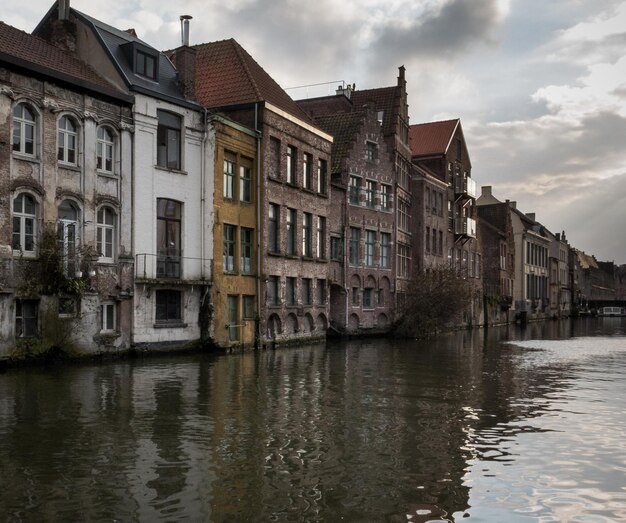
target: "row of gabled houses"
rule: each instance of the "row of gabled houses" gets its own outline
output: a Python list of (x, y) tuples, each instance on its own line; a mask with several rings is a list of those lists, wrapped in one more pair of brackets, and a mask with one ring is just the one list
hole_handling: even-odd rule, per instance
[(86, 351), (101, 352), (138, 347), (170, 347), (202, 342), (223, 346), (253, 346), (324, 337), (331, 331), (342, 333), (386, 332), (391, 328), (413, 274), (441, 264), (452, 267), (478, 290), (462, 321), (476, 325), (525, 317), (567, 314), (592, 298), (598, 282), (583, 287), (594, 259), (570, 249), (564, 234), (554, 235), (510, 202), (499, 203), (486, 187), (478, 200), (469, 155), (459, 119), (410, 126), (404, 66), (390, 87), (360, 90), (342, 84), (334, 95), (295, 102), (234, 39), (189, 46), (189, 17), (182, 17), (182, 46), (162, 53), (139, 39), (133, 30), (118, 30), (70, 7), (67, 0), (56, 1), (31, 35), (0, 22), (0, 355), (21, 344), (63, 339)]

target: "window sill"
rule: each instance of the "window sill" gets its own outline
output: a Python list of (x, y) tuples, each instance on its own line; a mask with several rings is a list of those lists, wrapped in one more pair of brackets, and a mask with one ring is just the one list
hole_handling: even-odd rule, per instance
[(267, 252), (268, 256), (279, 257), (283, 256), (282, 255), (280, 252), (276, 251), (269, 251)]
[(311, 256), (306, 256), (305, 255), (301, 256), (301, 258), (302, 261), (307, 261), (312, 262), (317, 260)]
[(318, 258), (315, 260), (318, 264), (319, 263), (325, 264), (329, 262), (329, 260), (325, 258)]
[(81, 172), (81, 168), (79, 165), (75, 164), (71, 164), (60, 161), (57, 162), (58, 167), (66, 170), (73, 171), (79, 173)]
[(97, 175), (106, 178), (115, 179), (119, 179), (119, 175), (113, 172), (109, 172), (105, 171), (97, 170)]
[(302, 191), (311, 194), (317, 194), (316, 191), (315, 191), (311, 188), (306, 187), (302, 187)]
[(183, 328), (187, 328), (188, 324), (183, 322), (177, 322), (171, 321), (173, 322), (160, 322), (154, 323), (153, 327), (156, 329)]
[(179, 169), (169, 168), (164, 166), (156, 165), (153, 167), (157, 170), (175, 174), (185, 175), (189, 174), (187, 172)]
[(32, 163), (41, 164), (41, 161), (37, 156), (19, 152), (13, 151), (12, 154), (13, 154), (13, 158), (18, 159), (23, 161), (27, 161)]

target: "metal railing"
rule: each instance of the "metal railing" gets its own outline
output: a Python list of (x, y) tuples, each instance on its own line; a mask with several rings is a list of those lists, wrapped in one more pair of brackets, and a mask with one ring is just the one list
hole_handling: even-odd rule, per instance
[(148, 253), (140, 253), (135, 255), (135, 277), (139, 279), (211, 280), (212, 276), (212, 265), (210, 260), (204, 258)]

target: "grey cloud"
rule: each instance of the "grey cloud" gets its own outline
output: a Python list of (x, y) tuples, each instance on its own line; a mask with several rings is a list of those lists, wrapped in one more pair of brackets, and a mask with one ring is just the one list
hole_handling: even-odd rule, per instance
[[(556, 58), (568, 61), (572, 60), (576, 62), (585, 61), (605, 61), (611, 63), (615, 62), (623, 56), (626, 45), (626, 32), (622, 33), (609, 35), (599, 40), (589, 40), (577, 41), (558, 49), (555, 54)], [(558, 44), (562, 47), (562, 41)]]
[(388, 23), (372, 46), (374, 52), (373, 63), (384, 64), (391, 60), (394, 64), (398, 56), (427, 58), (435, 60), (447, 59), (464, 52), (475, 43), (494, 43), (491, 36), (499, 21), (499, 13), (496, 0), (476, 0), (469, 2), (465, 0), (452, 0), (444, 5), (440, 10), (427, 13), (422, 19), (414, 19), (407, 27), (400, 27), (395, 23)]

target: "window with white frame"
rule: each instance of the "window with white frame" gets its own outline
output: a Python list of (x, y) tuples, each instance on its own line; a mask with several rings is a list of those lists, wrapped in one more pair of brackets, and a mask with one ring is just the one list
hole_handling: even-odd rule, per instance
[(72, 117), (65, 115), (60, 118), (58, 126), (58, 152), (57, 157), (60, 162), (73, 165), (77, 165), (77, 154), (78, 138), (77, 125), (75, 121)]
[(19, 251), (22, 255), (29, 256), (35, 256), (36, 252), (37, 216), (37, 205), (35, 199), (30, 195), (26, 193), (20, 193), (13, 201), (13, 222), (12, 247), (14, 251)]
[(227, 224), (223, 224), (223, 271), (231, 273), (235, 271), (235, 246), (236, 226)]
[(381, 184), (380, 193), (380, 199), (381, 197), (380, 205), (381, 209), (386, 210), (391, 210), (391, 186), (386, 184)]
[(241, 158), (239, 170), (240, 174), (240, 185), (239, 198), (241, 202), (248, 203), (252, 202), (252, 160), (245, 158)]
[(224, 198), (230, 199), (234, 199), (235, 187), (235, 180), (236, 158), (233, 154), (225, 153), (224, 162), (224, 167), (223, 194)]
[(268, 206), (268, 252), (277, 253), (279, 250), (279, 205), (271, 203)]
[(101, 207), (97, 213), (97, 250), (100, 256), (100, 261), (109, 262), (114, 262), (115, 253), (116, 215), (112, 209), (108, 207)]
[(99, 127), (97, 133), (97, 169), (103, 172), (113, 174), (114, 170), (114, 158), (115, 136), (109, 128), (105, 127)]
[(326, 218), (322, 216), (318, 216), (317, 221), (316, 247), (316, 254), (319, 259), (325, 259), (326, 257), (325, 243), (326, 233)]
[(101, 332), (112, 332), (116, 331), (116, 306), (115, 302), (108, 301), (102, 303), (101, 308)]
[(37, 119), (35, 111), (26, 103), (19, 103), (14, 107), (13, 114), (13, 139), (12, 148), (14, 152), (30, 156), (36, 156), (37, 124)]
[(303, 213), (302, 234), (302, 256), (308, 257), (312, 257), (312, 214), (308, 213)]
[(310, 190), (312, 189), (312, 164), (313, 160), (312, 155), (308, 153), (303, 153), (303, 187)]
[(287, 153), (286, 176), (286, 182), (289, 184), (296, 184), (297, 153), (297, 149), (293, 146), (289, 145), (287, 148)]
[(349, 185), (349, 202), (355, 205), (359, 205), (360, 195), (360, 190), (361, 178), (354, 176), (350, 176)]
[(253, 229), (242, 227), (240, 230), (240, 269), (243, 274), (251, 274), (253, 271), (252, 255), (253, 237)]
[(323, 194), (327, 194), (327, 161), (324, 159), (318, 159), (318, 168), (317, 189), (318, 193)]

